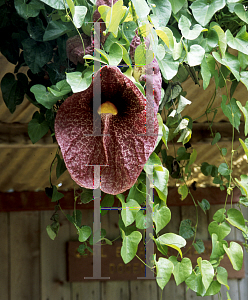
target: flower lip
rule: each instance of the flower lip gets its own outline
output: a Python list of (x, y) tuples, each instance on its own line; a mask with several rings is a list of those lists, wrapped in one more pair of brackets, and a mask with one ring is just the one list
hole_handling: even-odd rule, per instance
[(107, 102), (102, 103), (99, 107), (97, 111), (99, 115), (100, 114), (106, 114), (117, 115), (118, 111), (115, 105), (109, 101), (105, 101)]

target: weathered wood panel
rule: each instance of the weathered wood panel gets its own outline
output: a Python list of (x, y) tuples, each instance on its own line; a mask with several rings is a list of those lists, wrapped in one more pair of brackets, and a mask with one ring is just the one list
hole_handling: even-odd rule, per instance
[(41, 300), (52, 300), (56, 299), (61, 300), (71, 300), (71, 285), (66, 280), (66, 243), (70, 238), (70, 224), (64, 216), (60, 212), (60, 229), (57, 237), (52, 241), (47, 234), (46, 229), (47, 225), (52, 224), (50, 219), (52, 215), (52, 211), (45, 211), (40, 213), (41, 215), (40, 228), (41, 226), (41, 233), (40, 237), (41, 241), (41, 266), (40, 264), (41, 272)]
[(9, 299), (9, 247), (9, 233), (8, 218), (9, 214), (7, 213), (0, 213), (0, 299), (2, 300), (7, 299), (5, 300)]
[(40, 264), (40, 239), (39, 212), (14, 212), (10, 214), (10, 300), (18, 300), (23, 299), (27, 300), (40, 299), (40, 274), (39, 270)]

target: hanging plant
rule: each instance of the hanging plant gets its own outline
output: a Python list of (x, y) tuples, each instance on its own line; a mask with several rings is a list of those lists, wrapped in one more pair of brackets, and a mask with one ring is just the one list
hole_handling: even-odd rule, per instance
[[(196, 208), (196, 221), (199, 207), (205, 212), (211, 207), (206, 198), (197, 203), (189, 189), (188, 181), (194, 172), (193, 166), (197, 159), (197, 151), (190, 146), (193, 129), (192, 116), (183, 116), (184, 107), (199, 99), (186, 99), (181, 83), (190, 76), (195, 83), (203, 86), (204, 91), (213, 80), (217, 88), (226, 86), (226, 95), (222, 95), (221, 108), (215, 105), (216, 91), (206, 106), (205, 113), (208, 119), (213, 148), (217, 146), (224, 161), (217, 167), (205, 161), (200, 167), (203, 176), (211, 176), (215, 184), (232, 196), (235, 187), (241, 190), (240, 205), (248, 207), (248, 178), (245, 173), (239, 178), (233, 178), (234, 136), (234, 130), (239, 131), (241, 114), (244, 115), (245, 137), (248, 133), (247, 102), (244, 107), (240, 101), (233, 98), (233, 94), (240, 82), (248, 88), (248, 61), (247, 18), (245, 1), (179, 1), (165, 0), (161, 1), (139, 0), (126, 1), (94, 0), (39, 0), (26, 2), (14, 1), (1, 1), (0, 52), (15, 66), (15, 74), (6, 73), (1, 82), (1, 88), (4, 100), (11, 113), (21, 104), (25, 95), (37, 109), (27, 129), (31, 140), (34, 144), (49, 132), (59, 146), (52, 165), (56, 164), (57, 179), (67, 169), (72, 178), (81, 188), (82, 203), (87, 203), (93, 199), (93, 189), (99, 189), (106, 194), (103, 205), (112, 207), (115, 194), (122, 208), (119, 225), (122, 242), (121, 256), (125, 264), (132, 260), (146, 231), (151, 225), (154, 244), (163, 256), (157, 259), (155, 255), (148, 265), (155, 274), (158, 285), (163, 289), (173, 274), (177, 285), (185, 281), (187, 287), (203, 297), (218, 294), (223, 284), (227, 287), (227, 271), (219, 266), (224, 254), (228, 256), (234, 269), (241, 270), (243, 260), (243, 248), (233, 240), (229, 246), (225, 240), (232, 226), (241, 231), (244, 237), (243, 246), (247, 249), (248, 231), (247, 222), (239, 209), (233, 208), (226, 211), (226, 205), (215, 213), (208, 229), (212, 242), (211, 260), (198, 259), (195, 267), (182, 251), (187, 245), (187, 240), (193, 238), (192, 245), (199, 254), (204, 253), (204, 243), (196, 239), (197, 225), (193, 226), (191, 220), (183, 220), (177, 233), (160, 234), (161, 230), (170, 222), (171, 214), (167, 204), (168, 185), (169, 177), (178, 179), (178, 191), (183, 201), (189, 194)], [(218, 110), (222, 111), (233, 128), (230, 161), (226, 160), (227, 150), (218, 145), (222, 135), (213, 132), (212, 124)], [(66, 218), (76, 226), (81, 244), (80, 253), (85, 254), (85, 249), (91, 249), (94, 233), (89, 226), (81, 225), (80, 210), (76, 210)], [(52, 224), (47, 226), (48, 235), (54, 240), (59, 230), (58, 210), (62, 208), (59, 201), (64, 195), (52, 182), (50, 173), (50, 187), (46, 188), (47, 195), (57, 204)], [(173, 156), (167, 154), (169, 140), (182, 145)], [(98, 107), (94, 108), (94, 87), (98, 87), (101, 97)], [(97, 184), (94, 180), (94, 166), (100, 166), (101, 181)], [(248, 156), (248, 140), (239, 139), (240, 147)], [(177, 250), (178, 256), (168, 256), (167, 247)], [(27, 76), (19, 72), (21, 66), (28, 66)], [(153, 200), (149, 192), (150, 186), (157, 193)], [(236, 50), (237, 54), (230, 53), (229, 49)], [(143, 206), (147, 208), (146, 214), (142, 210)], [(153, 211), (148, 214), (149, 206)]]

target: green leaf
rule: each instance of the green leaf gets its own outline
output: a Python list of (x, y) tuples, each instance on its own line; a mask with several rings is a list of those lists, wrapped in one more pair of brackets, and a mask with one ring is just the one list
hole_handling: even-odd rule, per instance
[(64, 0), (42, 0), (40, 1), (55, 9), (61, 10), (65, 9)]
[(205, 199), (203, 199), (202, 202), (197, 201), (199, 202), (198, 203), (201, 208), (204, 212), (205, 213), (207, 212), (205, 211), (210, 209), (210, 203)]
[(43, 115), (42, 115), (37, 112), (35, 112), (31, 121), (29, 122), (28, 127), (28, 133), (31, 140), (33, 144), (40, 140), (44, 135), (48, 132), (49, 128), (47, 121), (45, 120)]
[(243, 251), (242, 246), (235, 242), (230, 242), (230, 247), (228, 248), (224, 245), (223, 244), (224, 249), (228, 256), (231, 262), (234, 269), (234, 270), (238, 271), (241, 270), (243, 262)]
[(180, 249), (186, 245), (186, 240), (180, 236), (173, 233), (167, 233), (160, 236), (156, 239), (160, 244), (165, 245), (172, 248), (176, 249), (179, 253), (182, 258), (182, 253)]
[(49, 22), (44, 34), (43, 39), (44, 42), (48, 41), (53, 40), (73, 30), (74, 28), (73, 24), (70, 22), (64, 22), (60, 20), (54, 20), (56, 21), (51, 21)]
[(177, 286), (183, 282), (191, 275), (192, 271), (192, 264), (190, 259), (188, 258), (183, 258), (182, 261), (177, 263), (174, 267), (173, 273), (175, 280)]
[(244, 139), (246, 140), (244, 141), (240, 139), (239, 140), (244, 150), (247, 157), (248, 159), (248, 139)]
[(226, 32), (226, 38), (228, 46), (241, 52), (245, 54), (248, 54), (248, 34), (246, 31), (246, 26), (243, 26), (239, 32), (237, 34), (235, 38), (233, 36), (229, 29)]
[(226, 156), (227, 152), (227, 149), (225, 148), (221, 148), (222, 155), (225, 156)]
[(36, 101), (41, 104), (48, 109), (51, 109), (56, 102), (58, 101), (58, 97), (54, 96), (53, 94), (48, 91), (47, 91), (46, 87), (40, 84), (35, 84), (37, 85), (32, 86), (30, 90), (35, 96)]
[(247, 233), (248, 231), (248, 229), (245, 224), (245, 220), (242, 214), (239, 210), (232, 208), (227, 211), (227, 216), (229, 216), (225, 219), (232, 225), (245, 233)]
[(173, 57), (169, 54), (167, 52), (162, 60), (158, 60), (159, 67), (161, 72), (163, 76), (166, 80), (170, 80), (176, 75), (178, 71), (179, 63), (178, 61), (174, 61)]
[(240, 67), (240, 63), (237, 57), (227, 52), (223, 58), (221, 60), (219, 53), (215, 52), (212, 53), (212, 54), (215, 59), (220, 63), (226, 66), (232, 73), (238, 81), (240, 80), (240, 76), (239, 71)]
[(91, 228), (89, 226), (83, 225), (79, 228), (78, 229), (78, 233), (79, 235), (78, 240), (81, 242), (85, 242), (90, 236), (92, 232)]
[(152, 224), (152, 219), (151, 214), (146, 214), (145, 216), (145, 211), (143, 210), (139, 210), (136, 215), (135, 224), (136, 222), (136, 227), (139, 229), (145, 229), (149, 228)]
[(248, 176), (246, 175), (242, 175), (240, 176), (241, 180), (239, 181), (238, 182), (237, 178), (235, 178), (236, 182), (240, 185), (243, 190), (242, 193), (244, 196), (245, 194), (247, 198), (248, 196)]
[[(121, 61), (122, 60), (123, 52), (122, 48), (119, 44), (115, 43), (113, 43), (110, 48), (109, 53), (108, 59), (109, 63), (109, 65), (113, 66), (117, 66)], [(125, 49), (124, 46), (123, 48)]]
[(80, 92), (86, 90), (90, 85), (92, 81), (92, 77), (93, 71), (91, 68), (87, 68), (83, 73), (79, 72), (66, 73), (66, 79), (69, 85), (70, 85), (73, 92), (74, 93)]
[(214, 136), (212, 143), (211, 141), (211, 145), (216, 145), (214, 144), (218, 143), (221, 138), (221, 134), (218, 132), (215, 134), (215, 138)]
[(135, 200), (131, 199), (127, 202), (128, 203), (122, 202), (122, 207), (121, 216), (125, 226), (127, 226), (126, 227), (134, 222), (137, 212), (139, 211), (141, 207), (140, 206)]
[(219, 293), (221, 288), (221, 284), (217, 281), (212, 281), (209, 287), (204, 296), (210, 296), (215, 295)]
[(217, 276), (216, 278), (219, 283), (226, 286), (226, 287), (229, 291), (228, 280), (228, 274), (226, 269), (220, 266), (218, 267), (217, 268)]
[(161, 160), (160, 159), (158, 155), (154, 152), (153, 151), (149, 158), (144, 167), (145, 172), (148, 174), (153, 174), (153, 170), (155, 166), (162, 166)]
[(172, 262), (165, 258), (161, 257), (157, 260), (159, 261), (155, 261), (156, 269), (157, 273), (156, 280), (159, 287), (163, 290), (165, 286), (168, 282), (169, 281), (174, 268), (174, 266)]
[(21, 104), (24, 98), (25, 93), (28, 87), (28, 80), (26, 75), (21, 73), (17, 73), (17, 81), (15, 78), (14, 74), (10, 73), (6, 73), (2, 79), (1, 82), (1, 88), (3, 99), (7, 107), (11, 113), (14, 113), (16, 106), (17, 105)]
[(197, 262), (199, 266), (202, 277), (202, 281), (204, 286), (206, 290), (208, 289), (213, 279), (214, 275), (214, 269), (210, 262), (206, 260), (202, 260), (202, 259), (200, 256), (197, 260)]
[(205, 50), (199, 45), (198, 45), (195, 44), (190, 46), (190, 50), (187, 54), (187, 59), (189, 66), (195, 66), (200, 65), (203, 59), (205, 54)]
[(218, 222), (214, 221), (210, 223), (208, 227), (209, 234), (212, 236), (212, 234), (216, 234), (218, 237), (218, 241), (220, 241), (224, 239), (231, 231), (230, 225), (229, 224), (225, 222), (218, 224)]
[(116, 36), (117, 38), (118, 30), (118, 29), (120, 22), (124, 16), (126, 12), (126, 8), (127, 7), (123, 6), (123, 0), (118, 0), (110, 9), (109, 7), (104, 5), (100, 6), (99, 6), (98, 10), (101, 15), (102, 19), (105, 21), (106, 27), (106, 32), (112, 32), (115, 38)]
[(128, 235), (125, 234), (123, 239), (123, 243), (121, 249), (121, 256), (125, 264), (129, 263), (134, 257), (136, 254), (138, 247), (139, 242), (141, 241), (142, 237), (141, 233), (137, 231), (133, 231)]
[(151, 16), (153, 23), (155, 26), (155, 28), (159, 27), (166, 26), (170, 18), (172, 9), (171, 8), (171, 4), (169, 0), (158, 0), (154, 2), (153, 0), (148, 0), (148, 2), (151, 6), (153, 14)]
[(47, 233), (49, 237), (53, 240), (54, 240), (58, 233), (59, 228), (59, 224), (58, 222), (57, 226), (53, 226), (56, 224), (53, 223), (52, 225), (48, 225), (46, 228)]
[(226, 211), (223, 207), (222, 209), (220, 209), (217, 211), (215, 213), (213, 217), (213, 221), (214, 220), (217, 222), (221, 223), (225, 220), (226, 214), (225, 216)]
[(169, 0), (171, 4), (173, 13), (176, 15), (179, 10), (183, 7), (186, 1), (187, 0), (179, 0), (175, 1), (173, 0)]
[(62, 193), (58, 192), (57, 187), (53, 185), (51, 188), (45, 188), (46, 195), (53, 201), (51, 202), (56, 202), (60, 200), (60, 199), (64, 197), (64, 195)]
[(218, 25), (215, 25), (211, 28), (214, 30), (215, 30), (218, 36), (219, 41), (218, 42), (219, 48), (221, 52), (223, 58), (225, 55), (226, 50), (227, 46), (227, 43), (225, 34), (222, 28), (216, 23)]
[(225, 96), (227, 95), (223, 95), (222, 98), (221, 107), (223, 112), (227, 118), (228, 118), (230, 123), (239, 131), (239, 128), (241, 115), (236, 99), (232, 98), (228, 104), (226, 104), (227, 97)]
[(186, 220), (182, 220), (180, 224), (179, 231), (180, 236), (181, 236), (186, 239), (189, 239), (194, 236), (195, 232), (195, 228), (193, 227), (192, 226), (192, 221), (189, 219), (184, 219)]
[(40, 41), (41, 42), (43, 41), (43, 37), (45, 30), (42, 20), (38, 17), (36, 18), (29, 18), (27, 22), (28, 22), (27, 30), (29, 34), (30, 37), (36, 41)]
[(169, 170), (162, 166), (155, 166), (153, 169), (153, 183), (156, 190), (160, 199), (166, 202), (168, 193), (168, 186), (167, 188), (169, 177)]
[(87, 13), (87, 7), (83, 6), (74, 6), (75, 12), (74, 16), (73, 14), (73, 19), (74, 25), (78, 28), (80, 28), (83, 24), (85, 17)]
[(135, 11), (137, 15), (140, 19), (146, 18), (150, 11), (150, 9), (145, 0), (132, 0), (133, 6), (134, 4)]
[(210, 82), (210, 80), (213, 75), (215, 68), (215, 60), (212, 55), (208, 54), (206, 54), (201, 63), (201, 73), (203, 80), (203, 86), (204, 90), (207, 88)]
[(93, 200), (93, 190), (84, 188), (81, 188), (82, 191), (80, 195), (80, 199), (82, 204), (84, 204), (88, 203)]
[(49, 92), (51, 92), (52, 95), (56, 97), (61, 98), (71, 92), (71, 88), (69, 84), (68, 84), (66, 80), (62, 80), (62, 81), (57, 82), (55, 86), (54, 85), (50, 87), (47, 88)]
[(225, 0), (209, 0), (211, 1), (205, 0), (197, 0), (193, 2), (193, 3), (190, 7), (192, 11), (193, 15), (197, 22), (204, 26), (208, 23), (209, 23), (211, 19), (216, 12), (224, 7), (226, 3)]
[(194, 243), (193, 244), (193, 245), (195, 249), (197, 252), (198, 253), (200, 254), (204, 252), (205, 250), (205, 246), (203, 241), (202, 240), (198, 240)]
[(22, 41), (24, 57), (24, 59), (26, 63), (34, 74), (38, 73), (45, 64), (49, 62), (52, 58), (53, 54), (53, 50), (52, 45), (46, 42), (42, 43), (41, 42), (37, 42), (30, 38), (29, 38)]
[(242, 104), (238, 101), (236, 103), (243, 114), (244, 115), (245, 125), (244, 127), (245, 131), (244, 129), (245, 133), (245, 136), (247, 136), (248, 132), (248, 100), (243, 108)]
[(218, 168), (218, 172), (223, 176), (227, 176), (231, 174), (231, 171), (226, 163), (222, 163)]
[(200, 273), (196, 273), (193, 271), (189, 277), (185, 280), (186, 285), (192, 290), (196, 292), (198, 295), (203, 296), (206, 292), (206, 291), (203, 284), (202, 277)]
[(244, 21), (246, 23), (248, 23), (248, 14), (246, 10), (245, 9), (244, 5), (240, 3), (236, 4), (234, 7), (234, 11), (240, 19)]
[(191, 25), (191, 23), (189, 19), (186, 16), (182, 15), (179, 20), (178, 26), (182, 33), (182, 36), (189, 40), (193, 40), (197, 38), (200, 34), (204, 28), (200, 25), (199, 24)]
[(203, 162), (201, 166), (201, 172), (206, 176), (212, 175), (210, 176), (215, 177), (218, 175), (218, 170), (216, 166), (210, 165), (206, 162)]
[(171, 218), (171, 213), (169, 208), (165, 206), (163, 206), (159, 208), (159, 204), (156, 204), (154, 208), (153, 215), (153, 220), (155, 224), (156, 228), (156, 235), (161, 230), (170, 222)]
[(106, 209), (102, 209), (105, 208), (111, 208), (113, 206), (114, 202), (114, 196), (109, 194), (106, 194), (101, 202), (101, 213), (102, 217), (104, 215), (109, 211)]
[(57, 153), (56, 157), (57, 159), (56, 174), (57, 180), (67, 169), (63, 158), (61, 158)]
[(138, 45), (135, 51), (134, 59), (135, 61), (135, 65), (140, 66), (142, 66), (147, 65), (153, 61), (154, 57), (153, 51), (151, 50), (146, 50), (146, 46), (143, 44), (139, 44), (141, 45)]
[(248, 90), (248, 72), (246, 71), (241, 71), (240, 74), (240, 80), (246, 87)]
[(44, 9), (44, 4), (37, 0), (26, 1), (20, 0), (14, 0), (15, 9), (20, 16), (26, 20), (31, 17), (35, 17), (39, 15), (40, 10)]
[(178, 192), (181, 196), (181, 201), (183, 201), (187, 196), (189, 192), (188, 188), (186, 184), (182, 185), (181, 184), (178, 188)]
[(218, 237), (214, 232), (212, 235), (212, 252), (210, 257), (211, 259), (215, 259), (219, 260), (219, 258), (225, 254), (225, 252), (223, 247), (224, 243), (226, 246), (228, 245), (226, 241), (224, 240), (219, 241), (218, 238)]

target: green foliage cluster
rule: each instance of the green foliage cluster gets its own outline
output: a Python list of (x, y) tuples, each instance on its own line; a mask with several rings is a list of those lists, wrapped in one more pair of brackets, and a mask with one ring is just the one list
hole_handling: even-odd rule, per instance
[[(128, 263), (134, 258), (145, 231), (153, 223), (155, 231), (152, 238), (156, 246), (163, 256), (158, 258), (153, 257), (151, 269), (156, 273), (158, 286), (163, 289), (173, 273), (177, 286), (183, 282), (198, 295), (207, 296), (219, 293), (222, 284), (228, 288), (226, 269), (218, 265), (226, 253), (236, 271), (241, 269), (243, 260), (243, 249), (237, 242), (227, 243), (225, 239), (233, 226), (242, 232), (245, 240), (244, 245), (247, 249), (248, 231), (247, 223), (240, 210), (232, 208), (226, 211), (226, 205), (215, 213), (208, 229), (212, 239), (212, 253), (209, 261), (199, 258), (194, 269), (189, 258), (184, 257), (182, 249), (186, 246), (186, 240), (193, 239), (193, 246), (199, 254), (204, 253), (204, 243), (200, 240), (196, 240), (198, 217), (197, 208), (201, 209), (205, 212), (211, 207), (206, 199), (196, 202), (186, 183), (192, 172), (192, 167), (197, 158), (196, 149), (188, 150), (188, 144), (191, 138), (193, 119), (189, 116), (182, 116), (183, 109), (192, 102), (185, 98), (186, 93), (182, 89), (181, 84), (189, 75), (196, 84), (202, 84), (204, 89), (208, 87), (212, 77), (217, 88), (227, 87), (227, 82), (231, 82), (231, 88), (222, 96), (221, 109), (233, 127), (231, 162), (226, 161), (227, 149), (217, 146), (221, 138), (220, 133), (213, 133), (211, 126), (218, 109), (214, 106), (215, 94), (206, 106), (206, 112), (212, 137), (212, 144), (218, 147), (224, 161), (218, 167), (205, 162), (200, 166), (202, 174), (213, 177), (213, 183), (219, 185), (221, 190), (226, 190), (227, 195), (232, 195), (235, 186), (241, 190), (240, 204), (248, 207), (248, 175), (241, 175), (240, 179), (232, 178), (233, 166), (232, 161), (235, 150), (233, 146), (234, 130), (239, 131), (241, 114), (244, 115), (246, 137), (248, 133), (248, 101), (244, 106), (232, 96), (240, 82), (248, 88), (248, 39), (247, 26), (248, 22), (247, 1), (235, 0), (197, 0), (193, 1), (179, 0), (147, 0), (117, 1), (112, 7), (100, 6), (98, 10), (106, 25), (106, 31), (102, 34), (110, 33), (103, 47), (96, 50), (100, 57), (85, 55), (85, 63), (76, 65), (68, 60), (66, 52), (66, 41), (70, 37), (83, 33), (90, 37), (94, 30), (93, 23), (93, 13), (96, 9), (96, 0), (33, 0), (29, 1), (13, 0), (0, 0), (0, 51), (15, 67), (14, 74), (6, 73), (1, 82), (1, 89), (5, 103), (12, 114), (25, 96), (38, 108), (28, 126), (28, 133), (33, 144), (50, 131), (54, 139), (54, 121), (58, 108), (69, 95), (87, 89), (91, 83), (94, 70), (94, 61), (98, 60), (103, 65), (126, 65), (122, 70), (140, 89), (144, 94), (144, 83), (135, 79), (135, 67), (147, 64), (156, 56), (163, 79), (162, 92), (158, 115), (159, 127), (159, 134), (156, 148), (147, 162), (135, 185), (129, 190), (127, 195), (117, 195), (122, 208), (119, 221), (120, 235), (123, 241), (121, 253), (124, 262)], [(181, 182), (178, 191), (183, 201), (189, 193), (196, 208), (196, 221), (194, 227), (191, 220), (182, 220), (178, 234), (160, 232), (171, 221), (171, 213), (166, 203), (168, 191), (167, 186), (169, 177), (176, 178)], [(65, 215), (75, 227), (82, 243), (78, 250), (83, 256), (87, 249), (92, 252), (93, 236), (90, 226), (82, 225), (82, 213), (75, 208), (73, 215)], [(51, 186), (46, 189), (46, 193), (56, 205), (56, 210), (46, 230), (53, 240), (59, 231), (58, 215), (59, 201), (64, 195), (52, 184), (50, 175)], [(137, 29), (142, 42), (137, 48), (134, 55), (135, 66), (132, 65), (129, 52), (130, 44), (135, 34)], [(55, 165), (57, 178), (67, 169), (58, 151), (50, 169)], [(75, 202), (87, 203), (93, 199), (92, 191), (82, 189), (80, 193), (75, 195)], [(103, 217), (114, 204), (114, 196), (106, 195), (101, 203), (101, 214)], [(167, 142), (174, 140), (182, 144), (173, 157), (167, 154)], [(147, 196), (146, 183), (152, 175), (153, 180), (152, 184), (158, 195), (151, 199)], [(240, 144), (248, 157), (248, 139), (240, 140)], [(103, 243), (112, 244), (106, 237), (106, 231), (102, 228), (100, 236)], [(177, 250), (178, 256), (168, 256), (168, 248)], [(151, 46), (148, 50), (143, 40), (149, 35)], [(21, 66), (28, 66), (27, 76), (21, 72)], [(145, 205), (152, 207), (152, 214), (146, 214)], [(163, 120), (160, 113), (166, 116)]]

